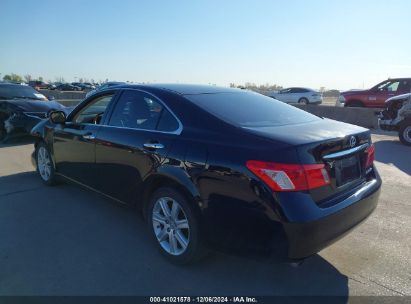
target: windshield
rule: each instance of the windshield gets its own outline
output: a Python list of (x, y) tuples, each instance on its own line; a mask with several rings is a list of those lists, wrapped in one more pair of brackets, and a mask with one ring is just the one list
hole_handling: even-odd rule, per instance
[(267, 97), (263, 95), (251, 92), (238, 92), (234, 93), (221, 93), (209, 94), (187, 95), (185, 97), (208, 112), (221, 119), (234, 125), (242, 127), (262, 127), (279, 126), (304, 123), (312, 121), (319, 120), (320, 118), (309, 113), (274, 99)]
[(45, 96), (32, 88), (32, 87), (29, 86), (19, 85), (5, 84), (7, 85), (0, 85), (0, 99), (16, 99), (21, 98), (25, 99), (42, 100), (46, 100)]

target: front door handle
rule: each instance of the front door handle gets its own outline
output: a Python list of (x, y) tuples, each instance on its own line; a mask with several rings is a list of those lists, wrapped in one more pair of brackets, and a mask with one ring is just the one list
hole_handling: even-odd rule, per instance
[(95, 139), (95, 136), (92, 134), (86, 134), (82, 136), (84, 139), (93, 140)]
[(160, 149), (164, 148), (164, 145), (160, 143), (145, 143), (142, 145), (146, 148), (153, 149)]

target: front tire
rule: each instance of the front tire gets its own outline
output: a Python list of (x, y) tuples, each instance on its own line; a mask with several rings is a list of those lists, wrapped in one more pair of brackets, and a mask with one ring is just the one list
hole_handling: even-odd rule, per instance
[(39, 143), (36, 148), (35, 156), (36, 158), (36, 166), (37, 172), (42, 180), (45, 184), (51, 186), (56, 184), (55, 168), (54, 167), (49, 150), (45, 144), (46, 143)]
[(308, 105), (309, 103), (309, 102), (307, 98), (300, 98), (298, 102), (300, 104), (304, 104)]
[(399, 129), (399, 138), (402, 144), (409, 146), (411, 146), (411, 123), (409, 120), (408, 122), (401, 124), (401, 125)]
[(162, 255), (166, 257), (170, 262), (181, 265), (193, 262), (204, 256), (206, 252), (201, 242), (199, 222), (193, 208), (190, 204), (186, 197), (176, 190), (168, 188), (161, 188), (154, 192), (151, 196), (147, 210), (147, 215), (149, 230)]

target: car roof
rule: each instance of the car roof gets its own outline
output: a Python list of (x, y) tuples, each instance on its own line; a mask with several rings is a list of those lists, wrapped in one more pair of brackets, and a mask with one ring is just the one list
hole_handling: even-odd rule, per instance
[(411, 80), (411, 77), (400, 77), (398, 78), (388, 78), (387, 80), (392, 81), (395, 80), (393, 81), (400, 80)]
[(211, 85), (182, 84), (138, 84), (140, 85), (134, 84), (128, 84), (124, 85), (121, 85), (116, 88), (125, 88), (148, 89), (157, 89), (169, 91), (175, 93), (182, 95), (190, 95), (205, 94), (239, 92), (243, 91), (243, 90), (231, 88), (222, 87)]

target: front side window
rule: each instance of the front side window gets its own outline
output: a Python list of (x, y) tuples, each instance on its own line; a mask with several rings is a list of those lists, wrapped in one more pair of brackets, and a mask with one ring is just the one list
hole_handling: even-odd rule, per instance
[(179, 125), (175, 118), (160, 102), (150, 95), (143, 92), (129, 90), (124, 91), (116, 105), (109, 122), (109, 125), (113, 126), (137, 129), (163, 131), (168, 132), (172, 132), (178, 129)]
[(392, 92), (396, 92), (398, 89), (399, 85), (399, 81), (395, 81), (397, 82), (394, 82), (388, 85), (387, 87), (387, 91)]
[(281, 90), (280, 91), (279, 93), (282, 94), (291, 93), (291, 89), (289, 88)]
[(400, 82), (398, 81), (387, 81), (378, 86), (378, 90), (381, 91), (396, 92), (398, 89)]
[(115, 94), (110, 94), (102, 96), (96, 98), (89, 103), (74, 116), (73, 121), (75, 124), (88, 123), (99, 124), (106, 110), (114, 95)]

